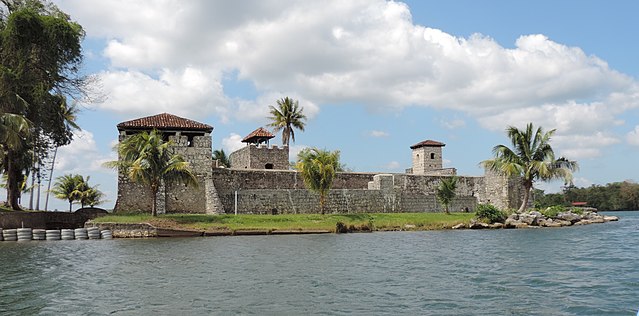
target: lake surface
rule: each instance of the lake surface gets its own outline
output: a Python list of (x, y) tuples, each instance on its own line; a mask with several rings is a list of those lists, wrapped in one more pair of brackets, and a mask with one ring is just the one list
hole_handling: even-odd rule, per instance
[(469, 231), (391, 232), (366, 234), (179, 238), (174, 239), (0, 242), (0, 315), (128, 315), (151, 314), (166, 315), (217, 314), (294, 315), (309, 314), (330, 315), (635, 315), (639, 306), (639, 212), (618, 212), (621, 221), (570, 228)]

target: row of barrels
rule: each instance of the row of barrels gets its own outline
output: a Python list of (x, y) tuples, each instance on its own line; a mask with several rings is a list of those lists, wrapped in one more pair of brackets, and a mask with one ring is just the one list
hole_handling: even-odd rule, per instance
[(88, 228), (66, 229), (56, 230), (34, 229), (28, 228), (6, 229), (0, 228), (0, 241), (16, 241), (39, 240), (75, 240), (98, 239), (112, 239), (113, 237), (110, 230), (101, 230), (97, 227), (90, 227)]

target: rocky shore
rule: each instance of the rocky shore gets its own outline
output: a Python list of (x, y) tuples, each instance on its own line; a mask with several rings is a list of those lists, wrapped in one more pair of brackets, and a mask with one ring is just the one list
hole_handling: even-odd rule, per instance
[(545, 215), (538, 211), (530, 211), (522, 213), (514, 213), (507, 217), (504, 222), (488, 223), (473, 219), (469, 225), (461, 224), (451, 227), (454, 229), (471, 228), (469, 229), (484, 229), (489, 228), (493, 229), (506, 228), (527, 228), (550, 227), (560, 227), (592, 224), (599, 223), (603, 223), (611, 221), (618, 221), (618, 217), (601, 215), (593, 211), (574, 212), (570, 211), (561, 212), (554, 216), (550, 217)]

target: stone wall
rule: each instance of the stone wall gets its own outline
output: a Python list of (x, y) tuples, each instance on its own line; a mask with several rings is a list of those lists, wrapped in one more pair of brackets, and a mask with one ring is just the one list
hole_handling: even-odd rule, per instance
[[(347, 173), (337, 173), (326, 207), (326, 212), (333, 213), (390, 212), (435, 212), (444, 210), (435, 199), (435, 189), (442, 177), (397, 174)], [(235, 213), (235, 191), (237, 191), (238, 213), (319, 213), (319, 197), (316, 193), (306, 190), (303, 182), (296, 171), (248, 170), (216, 169), (213, 173), (213, 181), (217, 189), (222, 207), (226, 213)], [(450, 209), (457, 211), (463, 209), (474, 210), (477, 203), (484, 194), (482, 177), (459, 177), (457, 196)]]
[[(443, 208), (437, 201), (434, 195), (411, 193), (394, 190), (387, 192), (377, 190), (347, 189), (337, 189), (330, 192), (325, 209), (325, 213), (365, 213), (380, 212), (384, 213), (393, 212), (443, 212)], [(237, 203), (238, 214), (297, 214), (320, 213), (319, 200), (319, 194), (303, 189), (255, 190), (238, 190)], [(477, 204), (476, 198), (467, 196), (459, 196), (450, 206), (451, 211), (467, 210), (473, 212)], [(227, 213), (234, 213), (235, 207), (235, 193), (226, 193), (219, 196)]]
[[(169, 213), (213, 213), (222, 208), (216, 200), (216, 193), (211, 181), (212, 167), (211, 135), (186, 137), (178, 132), (176, 136), (169, 136), (169, 140), (173, 142), (172, 152), (179, 154), (190, 163), (191, 170), (197, 178), (198, 186), (186, 186), (181, 183), (168, 183), (161, 186), (156, 199), (157, 214)], [(151, 212), (151, 195), (149, 186), (131, 182), (124, 174), (120, 173), (118, 177), (118, 198), (114, 210), (119, 213), (136, 212)], [(120, 136), (122, 141), (125, 136)]]
[(490, 203), (501, 209), (518, 209), (523, 197), (523, 189), (521, 179), (517, 177), (509, 178), (502, 176), (490, 171), (486, 171), (484, 178), (484, 188), (486, 195), (482, 202), (483, 203)]
[(229, 159), (231, 163), (231, 168), (238, 169), (264, 169), (287, 170), (289, 169), (289, 154), (288, 145), (281, 148), (275, 145), (270, 147), (264, 144), (257, 146), (254, 144), (250, 144), (230, 154)]

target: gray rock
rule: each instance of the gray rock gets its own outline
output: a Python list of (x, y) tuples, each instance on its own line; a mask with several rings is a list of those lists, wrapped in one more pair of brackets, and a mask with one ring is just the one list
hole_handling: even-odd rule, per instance
[(603, 216), (604, 221), (608, 222), (611, 221), (617, 221), (620, 219), (616, 216)]
[(504, 224), (500, 223), (494, 223), (489, 225), (489, 228), (494, 229), (499, 229), (504, 228)]
[(581, 220), (581, 216), (577, 214), (575, 214), (571, 212), (562, 212), (557, 215), (557, 219), (560, 219), (565, 221), (569, 221), (574, 224), (580, 220)]
[(461, 229), (465, 228), (465, 224), (462, 223), (452, 226), (452, 229)]
[(482, 229), (489, 228), (489, 225), (485, 223), (481, 222), (474, 221), (476, 222), (471, 222), (471, 225), (468, 227), (471, 229)]

